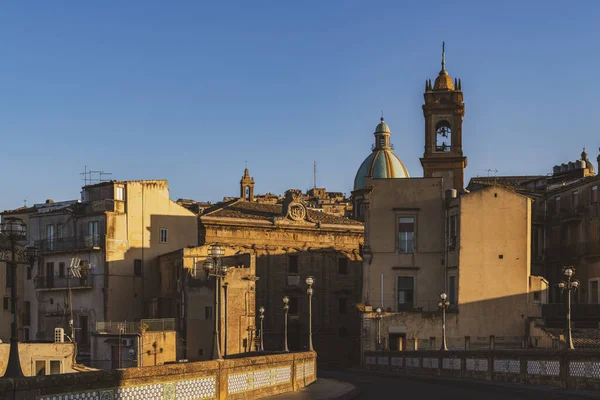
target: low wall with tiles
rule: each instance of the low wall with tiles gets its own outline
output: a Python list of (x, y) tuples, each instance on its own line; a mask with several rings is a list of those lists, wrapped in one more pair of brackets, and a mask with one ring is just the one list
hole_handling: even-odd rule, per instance
[(451, 377), (503, 381), (524, 384), (538, 384), (566, 388), (593, 390), (600, 390), (600, 352), (580, 350), (546, 351), (542, 350), (497, 350), (493, 351), (426, 351), (376, 352), (372, 351), (364, 353), (364, 369), (411, 374), (424, 374)]
[(142, 399), (146, 400), (245, 399), (261, 399), (272, 395), (299, 390), (316, 380), (316, 352), (302, 352), (229, 359), (221, 361), (209, 361), (115, 370), (105, 370), (80, 373), (10, 379), (0, 379), (0, 400), (6, 400), (127, 400)]

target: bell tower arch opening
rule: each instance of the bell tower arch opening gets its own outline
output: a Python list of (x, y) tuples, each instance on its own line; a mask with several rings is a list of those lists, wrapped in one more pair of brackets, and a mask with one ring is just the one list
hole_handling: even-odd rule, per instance
[(240, 182), (240, 198), (244, 200), (244, 201), (248, 201), (253, 202), (254, 200), (254, 181), (253, 177), (250, 177), (248, 168), (245, 168), (243, 177)]

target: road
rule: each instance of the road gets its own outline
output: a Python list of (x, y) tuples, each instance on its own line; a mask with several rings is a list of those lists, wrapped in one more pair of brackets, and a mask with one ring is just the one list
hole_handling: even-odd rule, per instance
[(352, 383), (360, 389), (360, 395), (356, 399), (365, 400), (379, 400), (405, 398), (409, 395), (418, 400), (438, 399), (451, 400), (479, 399), (488, 400), (518, 400), (541, 399), (548, 400), (590, 398), (576, 395), (573, 391), (566, 391), (558, 389), (538, 388), (531, 386), (522, 386), (510, 384), (497, 384), (476, 383), (461, 381), (436, 380), (435, 378), (412, 378), (408, 376), (381, 376), (370, 373), (364, 373), (352, 371), (330, 371), (320, 370), (319, 376)]

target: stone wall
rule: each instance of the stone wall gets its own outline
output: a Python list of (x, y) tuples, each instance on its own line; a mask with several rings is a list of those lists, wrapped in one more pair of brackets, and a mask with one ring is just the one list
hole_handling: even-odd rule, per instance
[(72, 398), (123, 399), (168, 400), (193, 398), (214, 399), (259, 399), (281, 393), (295, 391), (316, 381), (316, 352), (303, 352), (228, 359), (223, 361), (211, 361), (115, 370), (110, 370), (44, 377), (37, 377), (0, 380), (0, 400), (66, 400), (68, 395), (80, 395)]

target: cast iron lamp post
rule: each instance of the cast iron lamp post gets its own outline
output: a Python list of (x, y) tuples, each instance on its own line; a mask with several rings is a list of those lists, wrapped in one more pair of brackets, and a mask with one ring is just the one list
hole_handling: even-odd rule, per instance
[(440, 299), (440, 303), (439, 301), (438, 306), (442, 311), (442, 344), (440, 350), (443, 351), (448, 351), (446, 340), (446, 311), (450, 305), (450, 301), (446, 298), (448, 297), (447, 293), (443, 292), (439, 294)]
[(312, 337), (312, 300), (313, 290), (312, 285), (313, 285), (315, 281), (313, 277), (309, 276), (310, 277), (307, 277), (305, 282), (308, 286), (307, 292), (309, 301), (309, 351), (314, 351)]
[(289, 302), (290, 300), (288, 296), (285, 296), (283, 299), (284, 306), (283, 308), (285, 316), (284, 323), (284, 352), (289, 352), (287, 334), (288, 336), (288, 322)]
[(22, 220), (17, 218), (9, 217), (2, 220), (1, 230), (5, 237), (10, 241), (11, 253), (10, 266), (6, 263), (8, 268), (10, 268), (10, 279), (11, 322), (10, 351), (7, 367), (3, 377), (23, 377), (24, 375), (21, 368), (18, 350), (17, 319), (16, 309), (17, 303), (17, 264), (15, 251), (17, 242), (26, 238), (26, 227)]
[(260, 352), (264, 352), (263, 332), (263, 325), (265, 308), (262, 305), (259, 309), (260, 317), (259, 315), (260, 323)]
[(571, 326), (571, 291), (575, 292), (579, 286), (579, 281), (571, 279), (575, 272), (575, 267), (569, 266), (564, 268), (563, 273), (568, 279), (559, 283), (558, 286), (562, 291), (567, 290), (567, 327), (566, 348), (570, 350), (574, 349), (572, 337)]
[(211, 256), (206, 259), (203, 266), (208, 275), (215, 277), (215, 319), (214, 334), (212, 356), (212, 360), (222, 360), (220, 349), (220, 342), (219, 324), (220, 320), (219, 303), (219, 291), (221, 279), (227, 275), (228, 270), (228, 266), (221, 266), (220, 260), (224, 253), (223, 250), (217, 243), (209, 248), (209, 255)]
[(381, 349), (381, 324), (382, 314), (382, 310), (379, 306), (375, 311), (376, 311), (376, 315), (375, 317), (377, 321), (377, 347)]

